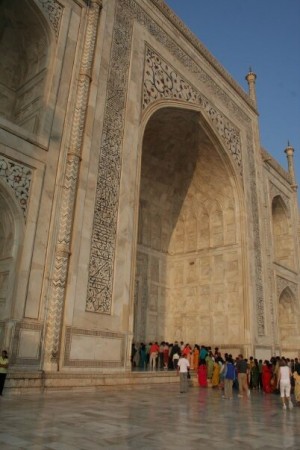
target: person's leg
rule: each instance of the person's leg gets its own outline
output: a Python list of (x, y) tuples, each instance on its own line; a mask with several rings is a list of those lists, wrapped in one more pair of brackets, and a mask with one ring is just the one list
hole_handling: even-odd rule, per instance
[(180, 373), (180, 393), (183, 393), (187, 392), (187, 373)]
[(227, 380), (229, 381), (228, 386), (228, 398), (231, 399), (232, 399), (233, 395), (233, 380)]
[(232, 398), (232, 380), (228, 379), (224, 380), (226, 381), (226, 392), (225, 397), (228, 399)]
[(155, 354), (152, 352), (150, 355), (150, 370), (152, 370), (153, 371), (155, 367)]
[(227, 398), (228, 392), (227, 394), (228, 388), (228, 381), (225, 377), (224, 382), (224, 393), (223, 398)]
[(285, 386), (285, 394), (287, 401), (287, 403), (289, 407), (289, 409), (292, 409), (293, 407), (293, 403), (292, 403), (290, 394), (291, 392), (291, 387), (290, 383)]
[(285, 387), (283, 383), (281, 381), (280, 383), (280, 398), (281, 396), (282, 405), (283, 409), (286, 409), (285, 398)]
[(241, 397), (243, 396), (243, 392), (242, 375), (240, 372), (238, 375), (239, 392), (239, 394), (240, 398)]
[(187, 373), (183, 373), (183, 385), (184, 387), (183, 392), (186, 392), (184, 393), (188, 392), (188, 382)]
[(1, 373), (0, 376), (0, 395), (2, 396), (4, 385), (6, 377), (6, 374)]
[(247, 378), (247, 374), (244, 374), (243, 385), (243, 390), (246, 395), (249, 395), (250, 391), (249, 390), (248, 382)]

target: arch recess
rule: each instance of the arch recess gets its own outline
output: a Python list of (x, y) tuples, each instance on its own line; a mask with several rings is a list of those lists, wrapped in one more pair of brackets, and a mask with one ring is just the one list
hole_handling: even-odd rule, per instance
[(272, 223), (273, 231), (274, 253), (274, 258), (275, 262), (285, 266), (293, 268), (295, 264), (294, 246), (294, 242), (292, 233), (292, 229), (290, 217), (288, 212), (288, 208), (281, 196), (279, 194), (273, 198), (272, 203)]
[(8, 186), (0, 179), (0, 315), (1, 319), (0, 334), (0, 345), (5, 338), (5, 323), (13, 319), (14, 309), (14, 294), (16, 287), (16, 274), (23, 242), (24, 227), (25, 227), (23, 212), (15, 197)]
[(287, 348), (291, 345), (294, 346), (294, 338), (298, 333), (297, 318), (297, 314), (296, 299), (294, 294), (288, 286), (282, 292), (279, 297), (278, 314), (279, 330), (281, 346), (283, 348)]
[(52, 34), (47, 21), (43, 13), (33, 0), (3, 0), (1, 4), (0, 29), (0, 117), (7, 120), (32, 133), (36, 134), (40, 132), (45, 112), (44, 99), (49, 62)]
[[(184, 103), (168, 101), (151, 105), (144, 116), (140, 187), (136, 277), (135, 304), (135, 341), (183, 339), (192, 342), (207, 342), (220, 344), (227, 335), (228, 344), (244, 340), (245, 318), (242, 283), (243, 269), (242, 259), (243, 239), (241, 231), (242, 190), (239, 173), (224, 147), (198, 108)], [(154, 220), (155, 226), (150, 225)]]

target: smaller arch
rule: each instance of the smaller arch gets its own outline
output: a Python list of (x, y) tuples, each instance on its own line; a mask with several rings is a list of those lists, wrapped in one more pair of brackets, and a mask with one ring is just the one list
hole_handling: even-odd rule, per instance
[(0, 300), (0, 315), (3, 320), (9, 320), (13, 313), (13, 301), (16, 284), (16, 273), (21, 250), (23, 242), (24, 228), (25, 227), (23, 213), (10, 188), (0, 179)]
[(286, 266), (290, 267), (294, 267), (294, 262), (295, 258), (294, 251), (294, 243), (290, 218), (289, 210), (286, 204), (281, 196), (277, 194), (272, 200), (272, 222), (273, 234), (274, 256), (275, 261), (280, 264)]
[(53, 38), (53, 34), (41, 8), (32, 0), (3, 0), (1, 4), (2, 13), (0, 19), (0, 85), (0, 117), (5, 119), (32, 133), (36, 134), (40, 131), (44, 114), (44, 97), (46, 90), (46, 83), (49, 65), (50, 49)]
[(283, 289), (279, 297), (278, 306), (278, 319), (279, 331), (281, 346), (282, 347), (288, 348), (289, 344), (293, 344), (293, 338), (297, 333), (297, 328), (296, 299), (294, 294), (288, 285), (287, 287)]

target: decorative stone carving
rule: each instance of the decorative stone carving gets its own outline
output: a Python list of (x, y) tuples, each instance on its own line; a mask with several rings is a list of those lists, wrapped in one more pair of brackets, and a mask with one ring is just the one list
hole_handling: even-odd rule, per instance
[[(245, 92), (236, 82), (231, 76), (224, 68), (219, 62), (207, 49), (199, 40), (173, 12), (170, 7), (166, 4), (164, 0), (151, 0), (156, 6), (167, 18), (185, 37), (192, 45), (196, 49), (207, 59), (210, 63), (226, 80), (238, 93), (248, 103), (253, 107), (255, 107), (255, 105), (251, 98)], [(225, 98), (226, 94), (222, 90), (222, 94)]]
[(113, 264), (114, 260), (117, 219), (121, 165), (121, 154), (128, 72), (130, 60), (130, 48), (132, 29), (132, 24), (127, 10), (123, 8), (122, 2), (118, 1), (116, 8), (116, 14), (112, 48), (110, 73), (107, 90), (107, 97), (99, 164), (93, 228), (89, 269), (89, 277), (86, 310), (96, 312), (110, 314), (111, 308)]
[(52, 26), (54, 30), (56, 36), (58, 36), (60, 25), (62, 15), (63, 11), (63, 6), (56, 0), (37, 0), (41, 5), (47, 15)]
[(199, 105), (204, 115), (216, 130), (219, 135), (232, 156), (234, 161), (238, 167), (239, 172), (242, 173), (242, 160), (240, 139), (239, 132), (230, 122), (227, 118), (223, 115), (198, 91), (189, 83), (169, 64), (153, 50), (147, 47), (145, 57), (145, 61), (143, 99), (143, 110), (156, 100), (163, 99), (175, 99)]
[(291, 291), (296, 299), (297, 297), (297, 284), (296, 284), (289, 280), (283, 278), (279, 276), (276, 277), (277, 296), (278, 300), (284, 289), (288, 287)]
[(11, 160), (0, 154), (0, 177), (12, 190), (16, 199), (20, 206), (23, 212), (24, 218), (26, 218), (29, 196), (30, 188), (32, 177), (32, 170), (26, 166), (20, 163)]
[(259, 215), (258, 206), (256, 173), (254, 160), (253, 139), (249, 131), (247, 137), (247, 151), (249, 159), (249, 172), (251, 183), (250, 195), (252, 216), (253, 218), (253, 237), (254, 243), (255, 265), (255, 278), (256, 300), (257, 331), (259, 336), (265, 335), (265, 317), (264, 294), (262, 276), (262, 266), (261, 243), (259, 220)]
[(71, 237), (73, 219), (77, 184), (79, 173), (80, 161), (89, 92), (96, 40), (101, 4), (101, 0), (92, 0), (89, 9), (86, 32), (77, 88), (75, 105), (65, 171), (60, 209), (59, 227), (57, 240), (51, 291), (48, 312), (47, 322), (48, 324), (45, 345), (46, 353), (45, 355), (46, 363), (57, 360), (59, 349), (59, 342), (65, 291), (70, 253)]

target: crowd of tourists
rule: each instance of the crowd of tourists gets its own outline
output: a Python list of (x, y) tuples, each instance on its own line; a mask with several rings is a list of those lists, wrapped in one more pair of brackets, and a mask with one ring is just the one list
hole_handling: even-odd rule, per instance
[(176, 370), (180, 375), (180, 392), (186, 392), (188, 386), (187, 382), (192, 370), (197, 375), (199, 387), (209, 387), (222, 390), (224, 399), (231, 399), (233, 389), (237, 389), (239, 397), (250, 396), (251, 390), (257, 390), (267, 394), (280, 394), (283, 408), (292, 408), (291, 394), (293, 392), (296, 404), (300, 406), (300, 363), (297, 358), (292, 359), (276, 356), (268, 360), (257, 359), (253, 357), (245, 358), (241, 355), (234, 357), (229, 353), (222, 354), (218, 347), (213, 350), (209, 347), (196, 345), (192, 347), (187, 343), (175, 341), (175, 344), (151, 342), (147, 344), (142, 343), (138, 345), (133, 342), (131, 359), (133, 369), (157, 371), (158, 370)]

